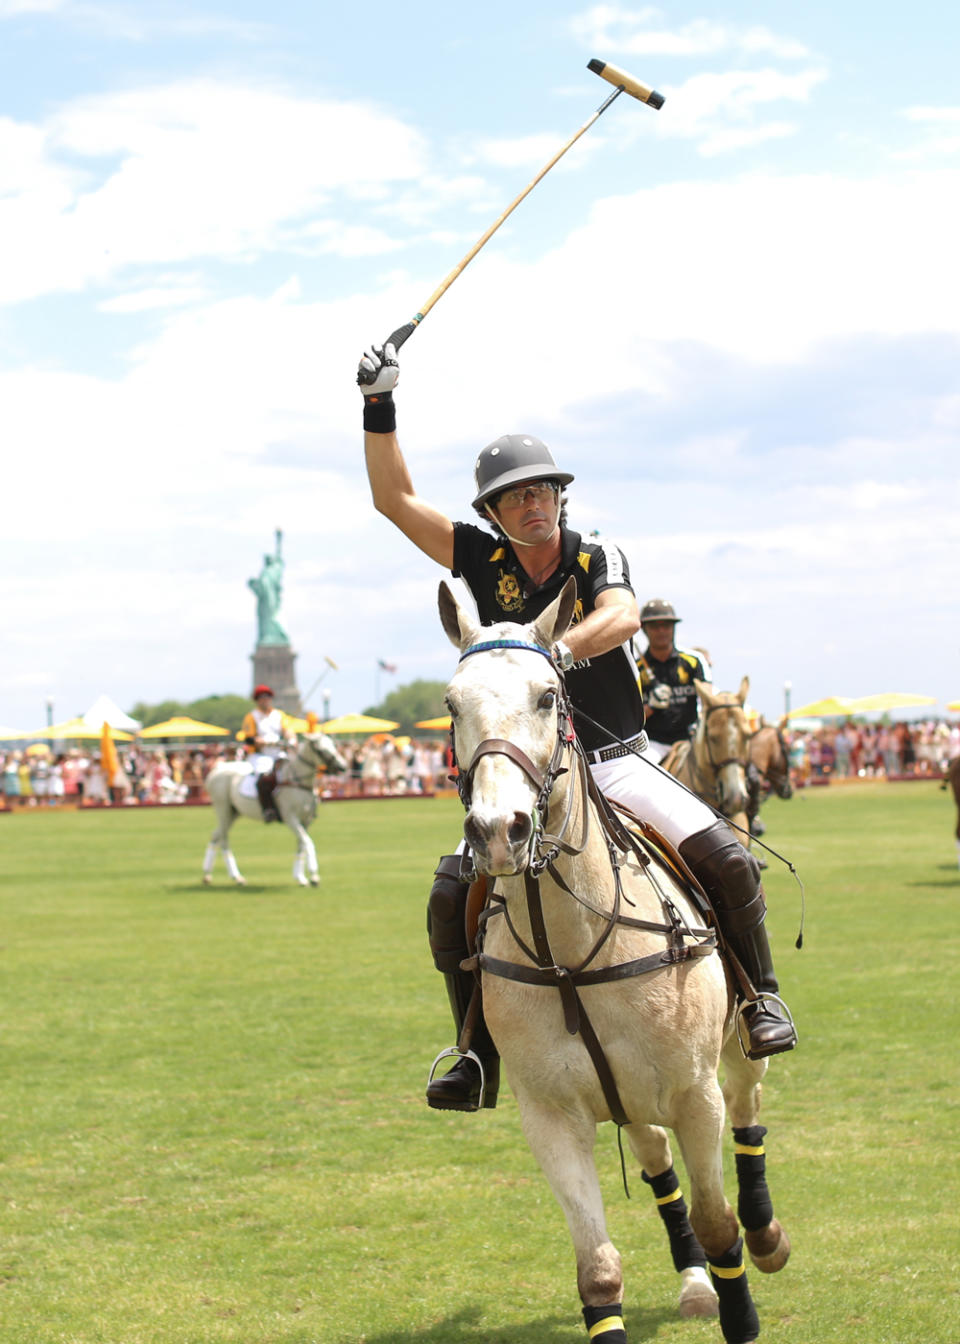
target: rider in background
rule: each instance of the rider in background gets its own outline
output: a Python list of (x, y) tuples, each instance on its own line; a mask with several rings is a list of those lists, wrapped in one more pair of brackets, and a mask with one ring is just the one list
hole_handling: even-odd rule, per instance
[(712, 684), (712, 671), (696, 650), (680, 648), (675, 645), (675, 627), (681, 621), (671, 603), (659, 598), (647, 600), (640, 613), (641, 628), (648, 646), (637, 658), (642, 693), (646, 707), (645, 727), (649, 740), (648, 754), (657, 762), (662, 761), (676, 743), (690, 740), (698, 723), (700, 703), (694, 680)]
[[(699, 798), (644, 756), (643, 704), (630, 643), (641, 624), (625, 558), (616, 546), (585, 539), (566, 525), (564, 488), (574, 476), (558, 467), (546, 445), (532, 435), (506, 434), (482, 450), (475, 462), (473, 508), (488, 528), (453, 521), (417, 495), (398, 442), (392, 390), (400, 377), (394, 348), (366, 352), (360, 364), (364, 402), (365, 458), (374, 505), (425, 554), (466, 583), (475, 600), (481, 624), (532, 622), (552, 603), (569, 577), (575, 577), (578, 598), (570, 628), (551, 652), (564, 676), (580, 741), (599, 789), (653, 825), (680, 853), (710, 897), (722, 935), (763, 997), (743, 1010), (751, 1057), (758, 1058), (794, 1047), (797, 1034), (779, 995), (764, 925), (765, 905), (756, 863), (730, 831)], [(444, 974), (458, 1033), (474, 991), (474, 976), (459, 965), (469, 954), (464, 925), (468, 888), (458, 854), (444, 856), (437, 867), (428, 905), (428, 929), (435, 965)], [(444, 1077), (430, 1081), (427, 1102), (437, 1109), (477, 1110), (481, 1080), (475, 1063), (464, 1055)], [(483, 1062), (487, 1080), (485, 1105), (496, 1104), (499, 1057), (482, 1021), (473, 1034), (473, 1049)]]
[(274, 706), (274, 694), (270, 686), (262, 684), (255, 686), (253, 694), (255, 706), (244, 718), (241, 731), (245, 743), (251, 752), (251, 762), (256, 779), (257, 792), (265, 822), (280, 820), (275, 803), (274, 791), (277, 784), (277, 763), (286, 757), (287, 748), (295, 745), (296, 738), (283, 711)]

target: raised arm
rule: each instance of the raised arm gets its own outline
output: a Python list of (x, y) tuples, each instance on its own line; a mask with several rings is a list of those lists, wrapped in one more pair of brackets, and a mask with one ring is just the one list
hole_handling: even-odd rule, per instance
[(394, 347), (389, 344), (383, 349), (375, 347), (365, 353), (360, 362), (360, 371), (364, 376), (361, 388), (364, 394), (364, 438), (366, 467), (375, 508), (392, 522), (424, 553), (448, 570), (453, 568), (454, 548), (454, 529), (451, 520), (416, 494), (396, 434), (396, 419), (393, 391), (400, 375)]

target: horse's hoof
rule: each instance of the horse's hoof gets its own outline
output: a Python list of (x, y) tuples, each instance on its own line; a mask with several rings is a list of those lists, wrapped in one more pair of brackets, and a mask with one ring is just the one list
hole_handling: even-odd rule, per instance
[(241, 876), (239, 876), (234, 879), (236, 885), (243, 887), (247, 886), (247, 882), (245, 878)]
[(205, 873), (202, 878), (203, 885), (210, 885), (212, 881), (212, 877), (209, 873)]
[(320, 883), (320, 879), (319, 875), (315, 875), (310, 877), (310, 885), (317, 887)]
[(751, 1260), (757, 1269), (764, 1273), (775, 1273), (782, 1269), (788, 1261), (791, 1249), (789, 1240), (778, 1220), (774, 1218), (768, 1227), (752, 1231), (745, 1231), (745, 1239)]
[(682, 1271), (682, 1285), (679, 1298), (679, 1309), (681, 1318), (706, 1317), (714, 1317), (718, 1315), (719, 1308), (717, 1295), (705, 1270), (699, 1267), (692, 1267)]

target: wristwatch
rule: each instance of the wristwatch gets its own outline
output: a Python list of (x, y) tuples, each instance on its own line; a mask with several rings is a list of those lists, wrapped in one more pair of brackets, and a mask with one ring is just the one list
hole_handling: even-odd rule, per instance
[(564, 672), (570, 670), (573, 666), (575, 661), (572, 653), (568, 646), (561, 640), (554, 642), (553, 651), (553, 659), (557, 666)]

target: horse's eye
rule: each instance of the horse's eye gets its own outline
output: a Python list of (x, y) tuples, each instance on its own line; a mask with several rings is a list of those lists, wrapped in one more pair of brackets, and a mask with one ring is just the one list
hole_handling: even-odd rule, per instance
[(452, 720), (456, 720), (458, 716), (458, 712), (455, 706), (449, 701), (445, 701), (445, 706)]
[(556, 691), (553, 689), (549, 689), (542, 694), (538, 701), (538, 708), (545, 710), (550, 709), (556, 704)]

